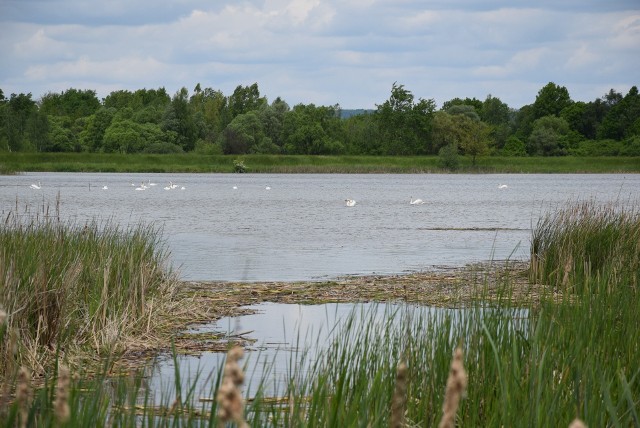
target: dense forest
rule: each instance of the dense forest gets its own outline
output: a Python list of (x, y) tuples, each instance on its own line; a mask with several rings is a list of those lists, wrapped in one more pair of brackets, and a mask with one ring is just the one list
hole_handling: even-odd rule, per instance
[(59, 93), (50, 92), (35, 101), (30, 94), (11, 94), (8, 99), (0, 88), (0, 151), (76, 152), (240, 154), (413, 155), (466, 155), (474, 158), (485, 155), (518, 156), (640, 156), (640, 95), (635, 85), (625, 96), (613, 90), (592, 102), (573, 101), (566, 88), (551, 82), (540, 89), (532, 104), (515, 109), (490, 94), (485, 100), (456, 98), (445, 102), (439, 110), (434, 100), (417, 98), (404, 85), (393, 83), (389, 98), (372, 110), (342, 111), (339, 105), (323, 106), (299, 104), (291, 107), (279, 97), (270, 102), (261, 94), (257, 83), (247, 86), (239, 85), (229, 97), (217, 90), (197, 85), (191, 93), (185, 88), (170, 96), (164, 88), (114, 91), (101, 101), (93, 90), (70, 89)]

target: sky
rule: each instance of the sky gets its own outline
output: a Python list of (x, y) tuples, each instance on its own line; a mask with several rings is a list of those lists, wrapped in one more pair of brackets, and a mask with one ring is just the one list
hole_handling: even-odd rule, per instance
[(566, 87), (574, 101), (592, 101), (613, 89), (625, 95), (632, 86), (640, 86), (640, 0), (247, 0), (0, 0), (0, 87), (6, 95), (30, 92), (35, 100), (48, 93), (71, 89), (95, 90), (101, 100), (112, 91), (165, 88), (170, 95), (185, 87), (191, 92), (197, 84), (231, 95), (237, 86), (257, 83), (261, 94), (271, 102), (279, 96), (289, 104), (339, 105), (343, 108), (373, 108), (389, 99), (394, 82), (411, 91), (415, 98), (434, 99), (438, 107), (455, 97), (484, 99), (491, 94), (514, 108), (533, 103), (539, 90), (549, 82)]

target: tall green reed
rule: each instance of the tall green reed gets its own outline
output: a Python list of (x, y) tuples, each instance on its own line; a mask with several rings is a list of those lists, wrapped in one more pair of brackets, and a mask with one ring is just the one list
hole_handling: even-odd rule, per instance
[(568, 291), (579, 293), (588, 292), (593, 281), (603, 280), (610, 285), (622, 282), (637, 289), (640, 270), (640, 214), (634, 207), (626, 208), (617, 204), (599, 205), (594, 200), (575, 203), (551, 213), (541, 218), (533, 233), (531, 247), (531, 280), (565, 288), (570, 285), (574, 288)]

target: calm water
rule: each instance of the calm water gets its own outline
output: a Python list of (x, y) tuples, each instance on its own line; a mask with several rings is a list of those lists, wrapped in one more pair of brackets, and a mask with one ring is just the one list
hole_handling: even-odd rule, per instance
[[(265, 303), (248, 307), (257, 313), (233, 318), (224, 318), (213, 324), (192, 331), (225, 333), (231, 335), (247, 331), (243, 337), (255, 338), (256, 342), (246, 347), (245, 358), (240, 363), (245, 369), (249, 381), (245, 383), (245, 393), (251, 397), (257, 392), (260, 380), (264, 380), (266, 396), (282, 396), (294, 368), (300, 374), (306, 375), (315, 365), (319, 354), (328, 349), (331, 342), (339, 338), (354, 337), (366, 327), (379, 334), (401, 334), (403, 323), (410, 319), (420, 319), (425, 325), (440, 323), (444, 317), (448, 317), (454, 322), (461, 322), (465, 310), (419, 307), (405, 304), (345, 303), (310, 305)], [(183, 389), (195, 385), (196, 397), (211, 397), (217, 374), (223, 365), (226, 357), (224, 353), (206, 352), (199, 356), (185, 355), (175, 358), (179, 370)], [(155, 393), (155, 400), (165, 399), (170, 402), (174, 397), (173, 386), (176, 382), (174, 360), (169, 356), (162, 356), (154, 367), (148, 388)], [(351, 333), (345, 336), (346, 330)]]
[[(179, 268), (182, 278), (192, 280), (296, 280), (319, 279), (349, 274), (396, 273), (428, 269), (440, 265), (460, 265), (484, 259), (527, 258), (531, 229), (541, 215), (569, 201), (594, 199), (599, 202), (640, 199), (640, 174), (583, 175), (552, 175), (333, 175), (199, 174), (121, 174), (31, 173), (14, 176), (0, 176), (0, 211), (5, 214), (17, 206), (34, 210), (44, 204), (55, 205), (56, 195), (60, 195), (62, 215), (82, 221), (93, 218), (110, 218), (123, 225), (151, 222), (161, 227), (175, 267)], [(427, 201), (424, 205), (409, 205), (411, 196)], [(142, 183), (157, 183), (143, 191), (133, 190)], [(347, 197), (357, 200), (356, 207), (345, 207)], [(171, 181), (179, 187), (174, 190), (163, 190)], [(30, 189), (30, 184), (40, 181), (41, 190)], [(498, 189), (499, 184), (509, 185), (507, 189)]]

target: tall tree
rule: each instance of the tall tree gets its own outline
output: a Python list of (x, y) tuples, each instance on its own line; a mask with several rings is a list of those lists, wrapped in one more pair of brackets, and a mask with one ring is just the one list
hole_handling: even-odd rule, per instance
[(175, 133), (177, 139), (176, 143), (185, 151), (191, 151), (195, 146), (196, 141), (200, 137), (198, 128), (195, 122), (189, 103), (189, 94), (187, 89), (183, 87), (173, 97), (165, 112), (162, 124), (162, 130)]
[(533, 125), (533, 130), (528, 139), (528, 152), (533, 155), (544, 156), (551, 156), (566, 155), (570, 146), (569, 135), (570, 128), (568, 123), (562, 118), (551, 115), (536, 119)]
[(540, 90), (533, 105), (533, 111), (535, 119), (550, 115), (559, 116), (561, 111), (567, 107), (573, 102), (566, 87), (557, 85), (552, 82), (550, 82)]
[(636, 86), (633, 86), (625, 96), (611, 107), (604, 118), (598, 132), (598, 138), (608, 138), (620, 140), (637, 135), (640, 130), (640, 95)]
[(2, 132), (2, 139), (6, 141), (6, 148), (10, 151), (17, 151), (38, 149), (38, 143), (44, 141), (47, 137), (48, 127), (48, 123), (45, 116), (39, 112), (36, 102), (32, 98), (31, 92), (27, 94), (22, 93), (18, 94), (11, 94), (10, 99), (3, 103)]
[(401, 85), (394, 82), (392, 86), (390, 98), (382, 104), (377, 106), (374, 116), (378, 126), (381, 145), (385, 154), (398, 155), (407, 155), (426, 154), (432, 151), (428, 139), (431, 123), (435, 109), (435, 101), (420, 99), (416, 103), (412, 93)]
[(80, 90), (71, 88), (60, 93), (49, 93), (44, 95), (40, 101), (40, 111), (45, 114), (51, 116), (66, 116), (70, 118), (72, 123), (79, 118), (89, 116), (100, 108), (101, 104), (96, 95), (96, 92), (92, 90)]
[(228, 100), (228, 105), (232, 118), (250, 111), (258, 110), (260, 106), (267, 102), (266, 98), (260, 96), (260, 93), (257, 82), (252, 84), (253, 85), (247, 86), (238, 85)]

